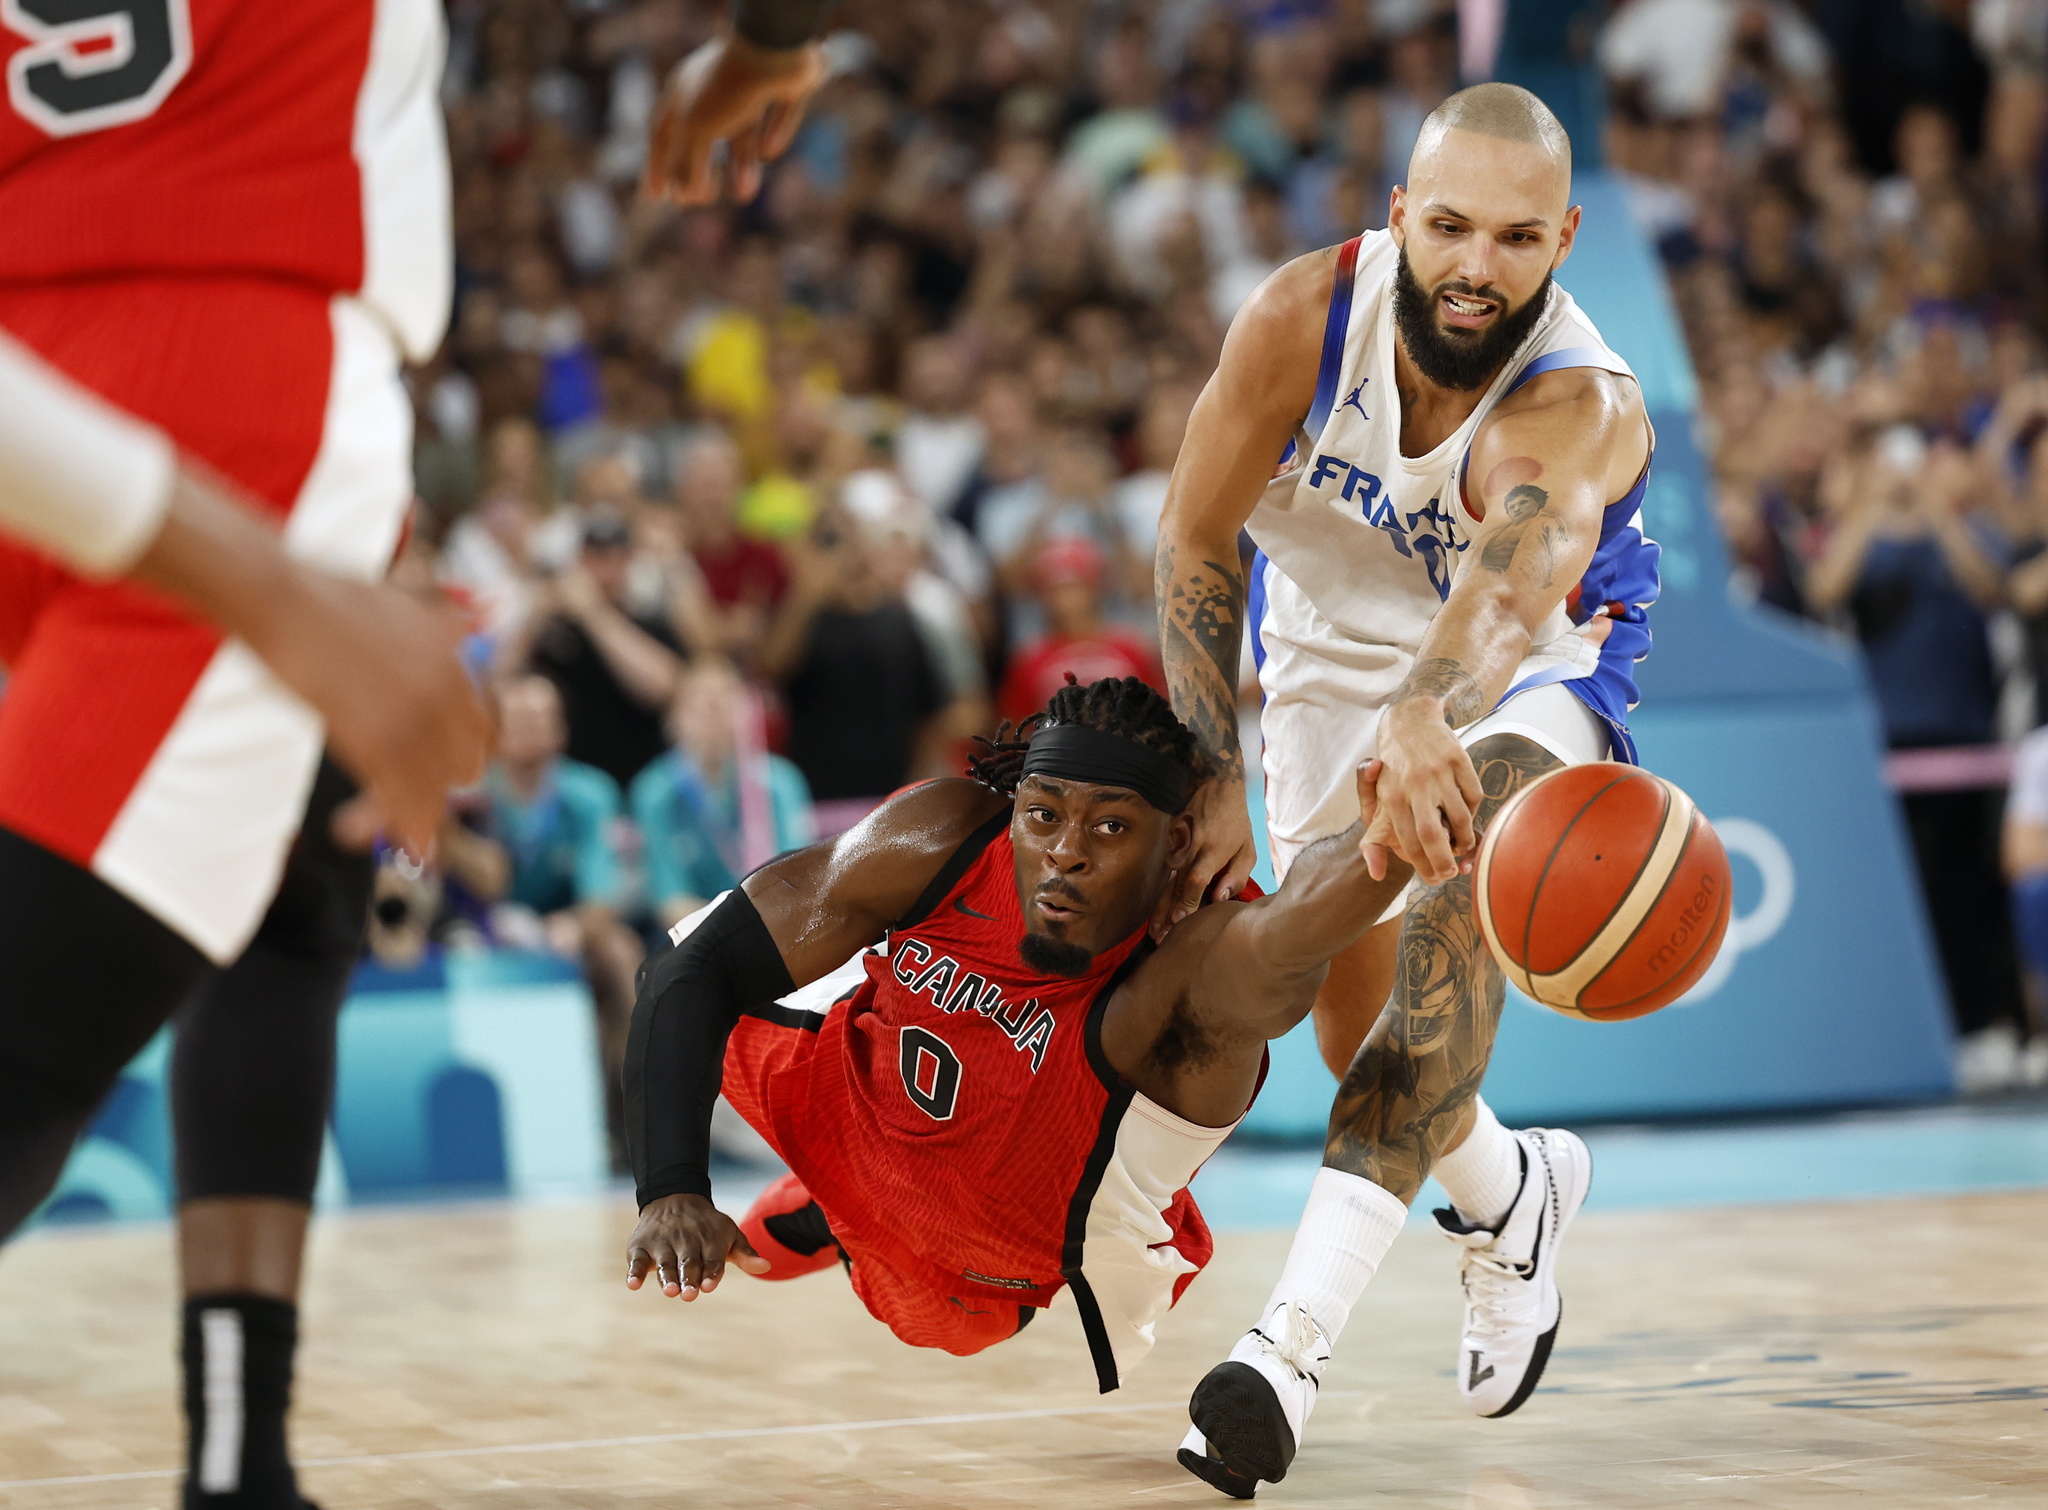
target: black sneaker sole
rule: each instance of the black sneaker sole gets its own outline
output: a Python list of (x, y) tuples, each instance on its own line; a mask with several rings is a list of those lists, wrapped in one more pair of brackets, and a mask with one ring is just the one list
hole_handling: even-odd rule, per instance
[(1234, 1472), (1221, 1461), (1204, 1456), (1186, 1448), (1177, 1450), (1177, 1461), (1189, 1472), (1225, 1494), (1238, 1499), (1249, 1500), (1255, 1497), (1257, 1481)]
[(1521, 1407), (1535, 1390), (1547, 1365), (1562, 1318), (1562, 1300), (1560, 1294), (1558, 1320), (1549, 1331), (1539, 1337), (1534, 1348), (1530, 1365), (1514, 1395), (1503, 1407), (1486, 1415), (1485, 1419), (1496, 1419), (1507, 1416)]
[(1297, 1447), (1283, 1407), (1270, 1383), (1258, 1370), (1243, 1362), (1227, 1361), (1213, 1368), (1196, 1387), (1189, 1404), (1190, 1419), (1221, 1457), (1223, 1465), (1238, 1478), (1276, 1483), (1284, 1479)]

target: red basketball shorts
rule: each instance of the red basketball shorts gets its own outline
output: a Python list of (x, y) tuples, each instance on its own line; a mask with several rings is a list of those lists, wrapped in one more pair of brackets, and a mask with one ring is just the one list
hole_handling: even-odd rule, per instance
[[(903, 1342), (968, 1356), (1015, 1335), (1028, 1322), (1030, 1309), (1016, 1302), (979, 1295), (957, 1295), (897, 1263), (862, 1237), (858, 1212), (838, 1210), (820, 1203), (827, 1221), (847, 1256), (852, 1287), (868, 1310)], [(722, 1092), (734, 1109), (769, 1142), (801, 1182), (815, 1150), (783, 1146), (770, 1113), (775, 1077), (809, 1059), (820, 1039), (815, 1028), (742, 1015), (727, 1045)], [(784, 1007), (790, 1017), (807, 1016), (822, 1024), (825, 1012), (803, 1013)]]
[[(300, 819), (323, 739), (319, 720), (244, 647), (145, 588), (81, 580), (45, 557), (0, 539), (0, 660), (9, 674), (0, 706), (0, 825), (88, 869), (223, 964), (238, 955), (264, 913)], [(387, 569), (410, 497), (411, 418), (391, 337), (360, 304), (300, 285), (244, 279), (169, 276), (0, 288), (0, 326), (78, 382), (169, 433), (182, 451), (211, 466), (279, 517), (292, 554), (340, 573), (371, 580)]]

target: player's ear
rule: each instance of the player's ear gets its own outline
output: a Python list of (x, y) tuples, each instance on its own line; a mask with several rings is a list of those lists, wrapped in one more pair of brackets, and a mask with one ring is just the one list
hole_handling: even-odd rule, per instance
[(1568, 209), (1561, 226), (1558, 251), (1551, 268), (1553, 273), (1565, 263), (1573, 248), (1582, 213), (1582, 206), (1574, 205)]
[(1169, 869), (1178, 872), (1193, 855), (1195, 836), (1195, 825), (1191, 811), (1184, 810), (1168, 819), (1166, 835), (1167, 847), (1166, 862)]
[(1391, 188), (1387, 226), (1397, 246), (1405, 248), (1405, 206), (1406, 194), (1405, 185), (1397, 184)]

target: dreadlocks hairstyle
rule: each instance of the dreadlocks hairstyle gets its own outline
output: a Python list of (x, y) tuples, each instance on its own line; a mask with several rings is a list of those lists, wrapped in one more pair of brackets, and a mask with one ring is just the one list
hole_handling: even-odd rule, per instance
[(1174, 714), (1167, 699), (1139, 678), (1105, 678), (1083, 687), (1069, 671), (1066, 685), (1054, 694), (1045, 710), (1015, 723), (1004, 721), (993, 739), (976, 735), (980, 751), (969, 758), (968, 775), (1007, 797), (1014, 797), (1030, 739), (1040, 728), (1061, 725), (1083, 725), (1124, 738), (1173, 758), (1199, 781), (1207, 774), (1193, 734)]

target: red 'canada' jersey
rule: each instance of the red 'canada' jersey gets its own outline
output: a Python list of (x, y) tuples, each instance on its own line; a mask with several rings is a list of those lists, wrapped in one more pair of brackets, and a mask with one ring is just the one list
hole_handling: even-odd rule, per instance
[(446, 322), (452, 277), (447, 156), (437, 91), (446, 38), (437, 0), (0, 0), (0, 283), (187, 272), (283, 278), (362, 298), (383, 316), (409, 355), (422, 359), (438, 345)]
[[(1064, 1285), (1073, 1284), (1105, 1389), (1140, 1349), (1127, 1344), (1128, 1325), (1142, 1324), (1150, 1346), (1148, 1283), (1160, 1309), (1210, 1255), (1211, 1240), (1184, 1186), (1228, 1129), (1197, 1129), (1147, 1102), (1108, 1064), (1101, 1045), (1102, 1016), (1117, 985), (1149, 948), (1143, 929), (1097, 956), (1086, 976), (1071, 980), (1036, 973), (1018, 957), (1024, 926), (1005, 811), (972, 838), (928, 889), (922, 911), (890, 931), (885, 952), (865, 955), (865, 978), (830, 1006), (813, 1050), (776, 1075), (766, 1102), (774, 1141), (847, 1244), (883, 1254), (897, 1270), (922, 1277), (942, 1293), (968, 1293), (1043, 1307)], [(1178, 1250), (1148, 1268), (1142, 1252), (1171, 1245)], [(1147, 1224), (1157, 1230), (1135, 1239), (1139, 1261), (1118, 1250)]]

